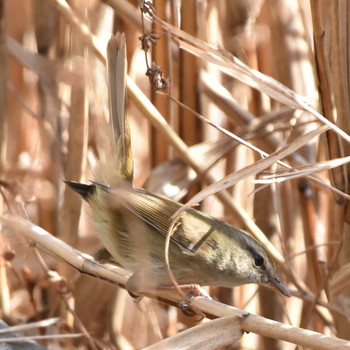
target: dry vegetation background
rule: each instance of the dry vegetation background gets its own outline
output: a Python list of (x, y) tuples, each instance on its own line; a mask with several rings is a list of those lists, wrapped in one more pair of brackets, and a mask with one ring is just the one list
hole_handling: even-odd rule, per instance
[[(0, 0), (0, 109), (1, 201), (2, 211), (26, 218), (81, 251), (93, 255), (101, 247), (90, 222), (87, 208), (75, 194), (65, 188), (63, 179), (86, 182), (93, 178), (93, 169), (98, 159), (106, 154), (110, 140), (108, 122), (108, 90), (105, 65), (106, 44), (112, 32), (122, 31), (126, 33), (129, 78), (145, 93), (169, 125), (151, 117), (154, 112), (147, 100), (137, 98), (128, 83), (129, 102), (135, 169), (135, 184), (188, 201), (203, 187), (239, 170), (230, 187), (218, 197), (211, 196), (201, 203), (202, 209), (261, 238), (261, 230), (271, 243), (264, 242), (293, 295), (289, 300), (268, 289), (246, 286), (232, 289), (212, 288), (209, 293), (220, 301), (278, 321), (336, 337), (350, 339), (350, 229), (348, 164), (350, 153), (349, 45), (350, 41), (350, 4), (343, 0), (251, 0), (155, 1), (156, 14), (164, 23), (151, 21), (146, 14), (143, 29), (138, 1), (112, 0), (84, 0), (76, 1), (50, 0)], [(12, 325), (60, 317), (60, 322), (30, 331), (40, 335), (86, 333), (84, 337), (47, 340), (44, 344), (52, 348), (131, 349), (148, 346), (189, 327), (198, 325), (198, 316), (185, 316), (177, 308), (146, 298), (135, 304), (125, 290), (84, 275), (32, 245), (21, 235), (10, 229), (1, 236), (0, 301), (3, 320)], [(149, 49), (148, 63), (155, 62), (168, 80), (169, 87), (161, 93), (154, 92), (147, 76), (145, 55), (138, 38), (144, 31), (159, 35), (159, 41)], [(297, 345), (249, 333), (226, 349), (296, 349)], [(195, 116), (193, 110), (246, 141), (248, 145), (234, 140)], [(206, 332), (188, 336), (194, 343), (193, 348), (218, 348), (195, 344), (205, 338)], [(254, 163), (281, 149), (274, 161), (259, 167)], [(251, 182), (272, 174), (284, 175), (265, 184)], [(223, 326), (215, 331), (218, 339), (222, 336)], [(247, 65), (232, 59), (229, 52)], [(187, 36), (175, 28), (180, 28), (192, 36)]]

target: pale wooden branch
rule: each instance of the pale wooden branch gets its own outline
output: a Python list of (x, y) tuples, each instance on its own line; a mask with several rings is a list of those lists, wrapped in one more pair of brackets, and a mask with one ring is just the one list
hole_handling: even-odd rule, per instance
[[(252, 332), (261, 335), (290, 342), (295, 344), (320, 350), (333, 349), (341, 350), (350, 349), (350, 342), (345, 340), (333, 337), (274, 321), (204, 297), (195, 297), (192, 302), (193, 306), (205, 313), (217, 317), (231, 316), (231, 318), (221, 320), (224, 325), (221, 331), (228, 337), (227, 327), (232, 330), (231, 327), (235, 328), (234, 323), (239, 320), (240, 332)], [(82, 253), (56, 238), (46, 231), (22, 218), (7, 214), (0, 216), (0, 222), (5, 226), (13, 231), (23, 235), (34, 242), (48, 253), (64, 261), (81, 272), (101, 279), (109, 283), (125, 288), (128, 278), (131, 274), (125, 270), (109, 264), (100, 264), (95, 261), (89, 256)], [(154, 293), (147, 293), (147, 297), (158, 298), (173, 305), (177, 304), (181, 301), (178, 294), (175, 291), (164, 290)], [(205, 334), (204, 330), (208, 327), (208, 340), (212, 335), (212, 329), (215, 328), (215, 324), (211, 327), (209, 322), (207, 326), (197, 326), (190, 332), (198, 332), (198, 334)], [(170, 348), (174, 348), (175, 344), (171, 337), (163, 344), (168, 344)], [(194, 349), (194, 344), (190, 341), (183, 349)], [(237, 338), (226, 338), (223, 341), (238, 339), (237, 332), (234, 332)], [(149, 350), (159, 349), (155, 344), (154, 347), (149, 347)], [(185, 336), (176, 336), (183, 342)], [(210, 349), (215, 349), (215, 341)], [(202, 343), (203, 339), (199, 337), (198, 342)], [(222, 336), (218, 332), (218, 337)]]
[(323, 350), (336, 349), (350, 349), (350, 341), (324, 335), (324, 334), (285, 324), (256, 315), (212, 300), (208, 303), (201, 297), (197, 297), (193, 302), (194, 305), (205, 313), (209, 312), (216, 315), (218, 317), (233, 315), (241, 317), (241, 329), (245, 332), (251, 332), (272, 338), (294, 343), (305, 347), (309, 347), (313, 349)]
[(91, 256), (84, 254), (70, 246), (61, 240), (55, 237), (40, 227), (33, 224), (22, 218), (7, 214), (0, 216), (0, 222), (11, 230), (24, 236), (28, 239), (34, 242), (38, 246), (51, 255), (64, 261), (76, 269), (81, 272), (101, 279), (117, 285), (124, 286), (130, 274), (130, 273), (113, 265), (105, 264), (106, 265), (98, 264)]

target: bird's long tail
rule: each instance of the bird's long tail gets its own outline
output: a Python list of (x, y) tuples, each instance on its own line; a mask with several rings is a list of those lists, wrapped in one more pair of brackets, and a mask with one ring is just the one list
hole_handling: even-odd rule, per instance
[(106, 160), (100, 160), (95, 170), (95, 176), (94, 183), (88, 185), (69, 181), (64, 181), (68, 185), (84, 199), (90, 201), (97, 190), (95, 183), (105, 186), (115, 187), (127, 183), (132, 184), (133, 178), (133, 164), (128, 116), (126, 112), (126, 89), (127, 69), (126, 56), (125, 35), (122, 33), (118, 33), (110, 38), (107, 48), (107, 67), (109, 86), (109, 98), (110, 122), (113, 138), (110, 154)]
[(133, 163), (131, 145), (130, 131), (128, 117), (126, 110), (126, 89), (127, 71), (126, 52), (125, 37), (124, 33), (118, 33), (110, 38), (107, 48), (107, 66), (109, 89), (109, 99), (110, 123), (114, 140), (110, 156), (107, 160), (99, 163), (95, 171), (95, 181), (104, 185), (115, 186), (122, 182), (126, 181), (132, 183), (133, 179)]

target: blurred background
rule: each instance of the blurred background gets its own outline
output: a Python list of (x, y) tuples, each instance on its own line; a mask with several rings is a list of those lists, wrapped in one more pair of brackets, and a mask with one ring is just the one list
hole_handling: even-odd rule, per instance
[[(89, 209), (78, 196), (64, 186), (63, 179), (87, 182), (93, 179), (96, 162), (107, 154), (111, 140), (108, 122), (108, 86), (104, 56), (110, 35), (119, 31), (125, 32), (127, 45), (128, 75), (151, 101), (177, 135), (187, 144), (189, 156), (198, 161), (207, 177), (197, 176), (167, 137), (164, 128), (155, 125), (132, 97), (128, 101), (135, 169), (135, 186), (143, 187), (185, 202), (204, 187), (220, 179), (261, 159), (261, 155), (228, 137), (195, 116), (194, 111), (268, 153), (272, 153), (322, 125), (316, 117), (291, 102), (289, 89), (301, 95), (317, 110), (347, 134), (350, 126), (349, 69), (350, 8), (348, 2), (340, 0), (186, 0), (155, 0), (153, 4), (158, 17), (174, 27), (161, 27), (140, 11), (139, 1), (115, 0), (0, 0), (0, 198), (2, 211), (26, 218), (81, 251), (93, 255), (101, 248), (89, 216)], [(255, 286), (245, 286), (233, 289), (211, 288), (210, 295), (223, 302), (289, 324), (344, 338), (350, 338), (350, 290), (349, 281), (350, 239), (348, 201), (348, 165), (328, 170), (314, 170), (316, 176), (338, 193), (305, 177), (262, 185), (252, 182), (256, 177), (245, 177), (229, 190), (230, 200), (224, 201), (212, 196), (201, 203), (200, 209), (250, 232), (254, 224), (262, 231), (284, 258), (283, 267), (277, 262), (278, 269), (295, 296), (287, 300), (273, 291)], [(43, 344), (55, 349), (140, 349), (197, 324), (198, 317), (185, 316), (176, 308), (145, 298), (136, 304), (126, 291), (82, 274), (40, 251), (48, 268), (55, 270), (66, 280), (64, 286), (53, 283), (33, 247), (22, 237), (11, 231), (1, 235), (0, 298), (2, 317), (9, 325), (56, 317), (62, 320), (57, 326), (35, 331), (40, 334), (81, 332), (84, 328), (91, 338), (49, 340)], [(297, 169), (304, 167), (312, 170), (316, 163), (349, 156), (349, 143), (334, 130), (329, 130), (296, 150), (284, 161)], [(229, 74), (208, 55), (202, 41), (209, 43), (220, 54), (233, 55), (246, 64), (250, 74), (257, 70), (268, 77)], [(248, 334), (229, 349), (296, 349), (295, 345)], [(196, 55), (180, 48), (176, 27), (193, 36), (198, 45)], [(144, 33), (154, 34), (150, 48), (143, 52), (139, 38)], [(152, 64), (165, 89), (155, 92), (157, 80), (145, 74)], [(282, 83), (268, 94), (269, 76)], [(240, 208), (240, 214), (229, 205), (230, 201)], [(277, 171), (282, 167), (274, 165), (269, 171)]]

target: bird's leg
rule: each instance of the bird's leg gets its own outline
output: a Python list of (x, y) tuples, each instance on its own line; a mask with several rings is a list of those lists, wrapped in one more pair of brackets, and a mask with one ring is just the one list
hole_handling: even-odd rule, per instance
[[(175, 286), (163, 285), (155, 285), (155, 281), (150, 278), (151, 274), (149, 274), (143, 270), (142, 272), (136, 272), (131, 276), (129, 278), (126, 285), (126, 288), (129, 294), (138, 302), (142, 299), (142, 294), (159, 294), (156, 292), (165, 291), (173, 291), (177, 290)], [(181, 300), (177, 305), (185, 315), (192, 316), (196, 314), (201, 316), (203, 318), (205, 316), (201, 310), (195, 308), (191, 305), (191, 301), (194, 297), (198, 296), (202, 296), (207, 298), (212, 299), (209, 295), (206, 290), (205, 290), (197, 284), (187, 284), (185, 285), (179, 285), (179, 288), (186, 293), (187, 297), (185, 300)]]
[[(136, 272), (127, 280), (126, 288), (131, 296), (137, 298), (141, 294), (146, 293), (150, 293), (160, 291), (168, 291), (176, 290), (175, 286), (169, 285), (157, 285), (156, 281), (152, 281), (152, 279), (148, 278), (152, 275), (146, 271)], [(211, 299), (211, 298), (207, 291), (197, 284), (185, 284), (183, 285), (179, 285), (179, 288), (187, 294), (190, 299), (197, 296), (202, 296)]]
[[(205, 297), (209, 299), (212, 299), (206, 290), (199, 285), (197, 284), (185, 284), (183, 285), (179, 285), (179, 288), (187, 294), (190, 299), (197, 296), (201, 296)], [(176, 290), (175, 286), (158, 286), (157, 289), (160, 290)]]

